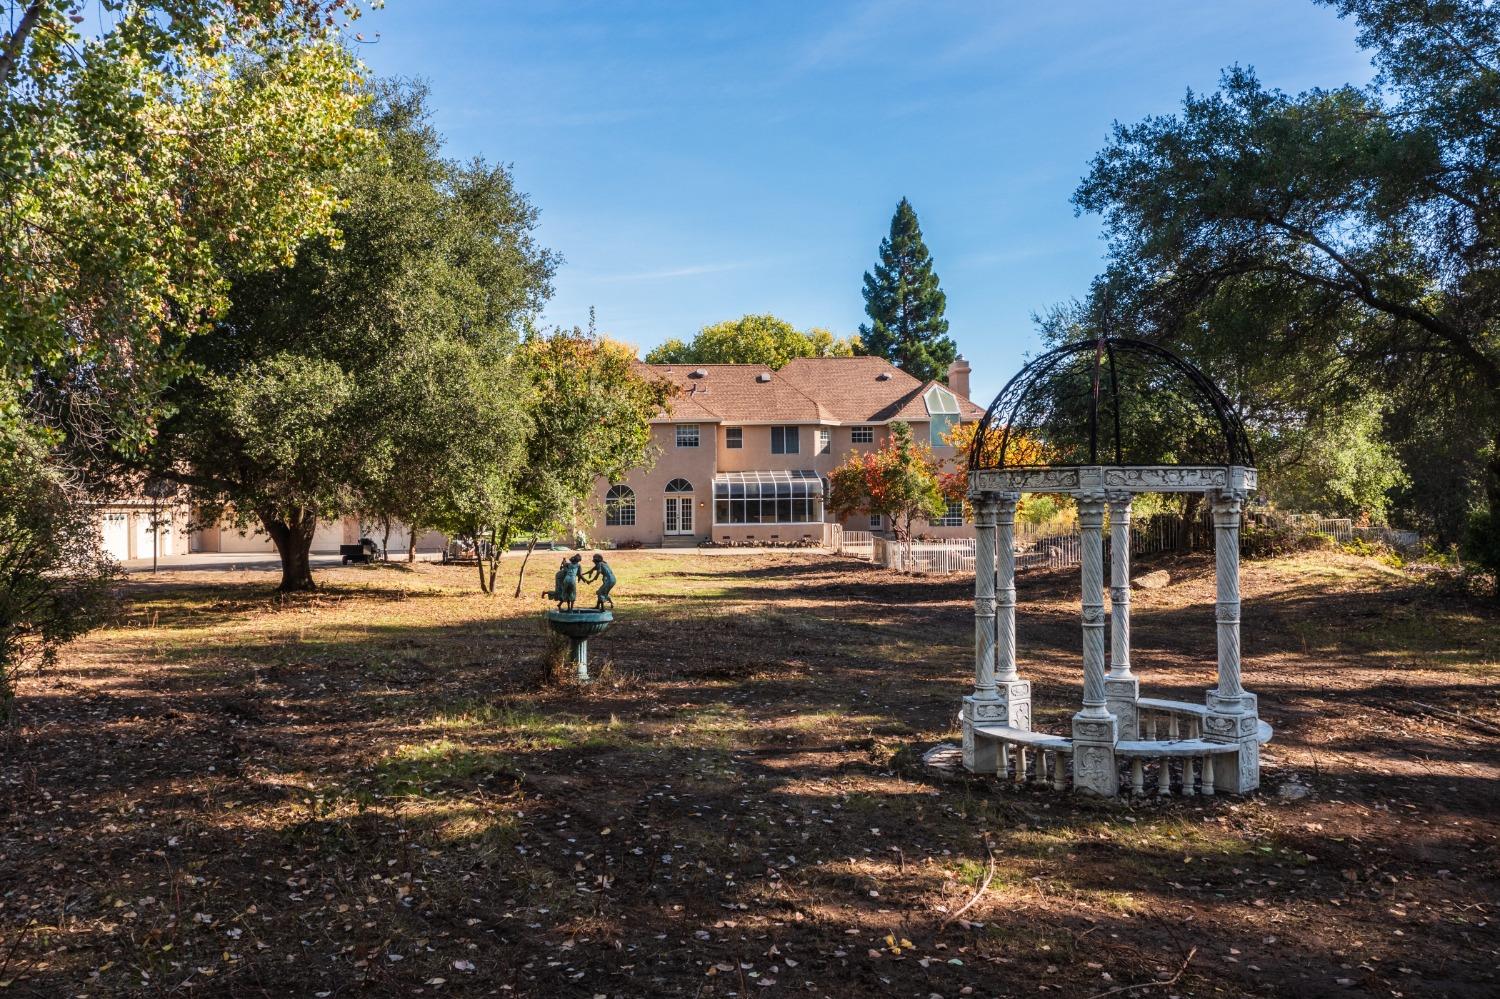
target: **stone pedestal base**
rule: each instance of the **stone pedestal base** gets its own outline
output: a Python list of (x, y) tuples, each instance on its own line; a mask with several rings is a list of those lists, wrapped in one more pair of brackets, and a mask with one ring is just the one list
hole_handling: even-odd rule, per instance
[(1109, 797), (1117, 796), (1119, 790), (1119, 780), (1114, 751), (1119, 731), (1117, 718), (1111, 714), (1100, 717), (1086, 715), (1081, 712), (1074, 715), (1072, 722), (1074, 782), (1075, 791)]
[(975, 741), (972, 730), (973, 724), (1005, 726), (1029, 731), (1031, 727), (1031, 686), (1029, 681), (1012, 681), (999, 683), (996, 698), (983, 700), (971, 694), (963, 698), (963, 742), (964, 766), (972, 773), (997, 774), (999, 767), (999, 744), (991, 740)]
[(1245, 794), (1257, 789), (1260, 783), (1259, 776), (1258, 705), (1256, 695), (1248, 693), (1225, 697), (1215, 689), (1207, 692), (1206, 701), (1209, 711), (1204, 720), (1204, 738), (1212, 742), (1236, 745), (1239, 751), (1236, 756), (1223, 755), (1216, 758), (1215, 789), (1234, 794)]
[(1139, 698), (1139, 678), (1133, 675), (1127, 678), (1111, 678), (1106, 675), (1105, 684), (1107, 710), (1117, 718), (1120, 737), (1126, 740), (1134, 740), (1140, 738), (1139, 712), (1137, 706)]

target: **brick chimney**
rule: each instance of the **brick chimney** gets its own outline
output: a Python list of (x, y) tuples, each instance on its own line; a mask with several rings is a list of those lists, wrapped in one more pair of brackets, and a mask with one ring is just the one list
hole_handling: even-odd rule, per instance
[(964, 356), (960, 355), (950, 364), (947, 374), (947, 384), (952, 391), (965, 399), (969, 398), (971, 368)]

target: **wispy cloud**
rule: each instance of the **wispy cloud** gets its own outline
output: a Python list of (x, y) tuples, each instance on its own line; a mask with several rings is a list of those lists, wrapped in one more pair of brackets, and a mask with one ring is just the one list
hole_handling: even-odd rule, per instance
[(701, 264), (645, 271), (616, 274), (595, 275), (592, 280), (601, 283), (630, 283), (669, 280), (700, 275), (733, 271), (750, 266), (748, 262), (725, 262), (719, 263)]
[(875, 41), (892, 29), (909, 5), (908, 0), (880, 0), (859, 7), (855, 12), (840, 10), (830, 16), (831, 25), (800, 46), (790, 67), (794, 74), (842, 64), (857, 59), (867, 51)]

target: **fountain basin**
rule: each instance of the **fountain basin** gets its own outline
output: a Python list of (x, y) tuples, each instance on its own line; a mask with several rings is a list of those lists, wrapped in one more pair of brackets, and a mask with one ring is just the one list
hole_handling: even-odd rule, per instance
[(589, 681), (587, 666), (587, 640), (604, 632), (614, 620), (611, 611), (587, 610), (549, 610), (544, 613), (551, 629), (556, 633), (569, 639), (572, 644), (570, 658), (576, 665), (578, 680), (585, 683)]

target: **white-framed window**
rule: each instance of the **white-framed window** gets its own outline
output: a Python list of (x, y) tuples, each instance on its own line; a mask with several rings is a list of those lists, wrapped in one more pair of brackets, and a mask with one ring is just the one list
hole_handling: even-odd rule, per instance
[(874, 430), (873, 426), (856, 426), (851, 429), (851, 441), (855, 444), (863, 444), (873, 443), (874, 439)]
[(675, 439), (676, 446), (680, 448), (690, 447), (695, 448), (700, 446), (700, 427), (696, 424), (680, 424), (676, 426)]
[(636, 522), (636, 501), (634, 491), (624, 483), (610, 486), (605, 499), (605, 521), (607, 526), (634, 526)]
[(882, 529), (882, 516), (878, 513), (871, 513), (869, 516), (869, 527), (873, 530), (878, 530)]
[(796, 454), (800, 452), (800, 428), (796, 426), (772, 426), (771, 431), (771, 454)]
[(728, 449), (743, 449), (743, 428), (737, 427), (729, 427), (725, 429), (725, 447)]
[(947, 527), (958, 527), (964, 524), (963, 500), (948, 500), (944, 515), (930, 522), (932, 526)]
[(827, 454), (831, 453), (832, 447), (832, 436), (831, 429), (827, 428), (819, 428), (817, 431), (817, 454)]

